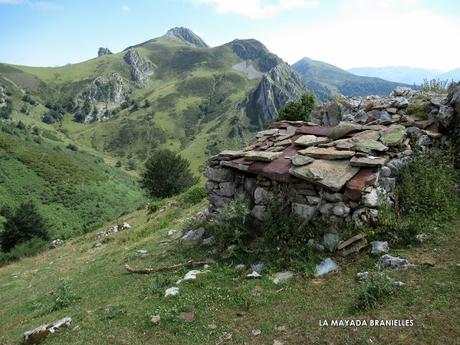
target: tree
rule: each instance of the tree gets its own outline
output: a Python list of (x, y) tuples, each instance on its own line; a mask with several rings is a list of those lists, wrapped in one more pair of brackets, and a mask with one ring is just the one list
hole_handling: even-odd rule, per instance
[(146, 161), (144, 170), (141, 175), (141, 185), (151, 197), (157, 197), (162, 198), (181, 193), (191, 186), (198, 182), (198, 178), (194, 177), (190, 169), (190, 163), (187, 159), (183, 158), (178, 154), (166, 149), (162, 150), (158, 150)]
[(13, 110), (13, 106), (11, 100), (7, 99), (9, 100), (6, 100), (6, 104), (2, 107), (0, 107), (0, 119), (9, 119), (11, 114)]
[(300, 102), (291, 102), (284, 108), (280, 112), (276, 120), (279, 121), (283, 120), (296, 121), (309, 121), (309, 116), (314, 106), (315, 102), (313, 95), (307, 93), (302, 96)]
[(25, 242), (34, 238), (40, 238), (44, 240), (49, 240), (49, 235), (46, 229), (44, 221), (33, 202), (23, 202), (17, 209), (13, 210), (9, 208), (5, 208), (1, 211), (1, 215), (6, 218), (3, 231), (0, 234), (0, 241), (2, 250), (6, 252), (10, 251), (15, 245)]

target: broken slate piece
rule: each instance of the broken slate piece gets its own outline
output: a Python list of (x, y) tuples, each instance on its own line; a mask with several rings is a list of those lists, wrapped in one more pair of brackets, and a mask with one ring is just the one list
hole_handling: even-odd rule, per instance
[(259, 272), (254, 271), (251, 273), (247, 274), (247, 276), (245, 277), (250, 278), (258, 278), (262, 276), (258, 273)]

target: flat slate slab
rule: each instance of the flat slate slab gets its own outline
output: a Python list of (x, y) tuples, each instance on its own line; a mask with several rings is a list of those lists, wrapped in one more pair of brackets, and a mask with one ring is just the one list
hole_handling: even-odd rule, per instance
[(357, 151), (366, 152), (364, 153), (369, 153), (373, 151), (382, 152), (388, 151), (388, 147), (376, 140), (368, 139), (364, 139), (366, 140), (360, 140), (356, 142), (353, 149)]
[(370, 130), (366, 130), (353, 135), (353, 139), (356, 140), (377, 140), (379, 139), (381, 135), (380, 131)]
[(303, 166), (308, 164), (314, 161), (314, 158), (313, 158), (306, 156), (301, 155), (297, 155), (293, 157), (292, 157), (291, 161), (293, 166)]
[(301, 146), (306, 147), (315, 146), (321, 144), (326, 143), (330, 141), (330, 139), (326, 137), (322, 137), (313, 135), (301, 135), (295, 142), (295, 144)]
[(333, 160), (347, 159), (354, 156), (355, 152), (347, 150), (338, 150), (333, 147), (310, 147), (299, 151), (300, 154), (309, 156), (313, 158)]
[(332, 132), (332, 128), (328, 127), (318, 126), (301, 126), (297, 128), (296, 133), (297, 134), (306, 134), (320, 136), (330, 137), (330, 136)]
[(363, 157), (352, 157), (350, 161), (351, 166), (364, 167), (370, 167), (381, 166), (385, 164), (387, 160), (385, 158), (381, 157), (370, 156), (367, 156)]
[(346, 183), (346, 187), (344, 195), (349, 199), (356, 201), (360, 201), (363, 190), (366, 186), (374, 182), (377, 176), (373, 168), (361, 168), (359, 172), (355, 175)]
[(244, 153), (244, 158), (248, 160), (263, 161), (272, 161), (276, 159), (281, 156), (281, 152), (277, 152), (257, 151), (248, 151)]
[(352, 177), (358, 173), (359, 169), (350, 165), (348, 160), (326, 160), (318, 159), (307, 165), (299, 167), (291, 167), (289, 173), (297, 177), (322, 186), (333, 191), (339, 191)]
[(405, 136), (406, 130), (405, 132), (405, 127), (401, 125), (392, 125), (389, 127), (384, 131), (383, 131), (380, 139), (382, 143), (388, 146), (395, 146), (400, 144), (403, 140)]

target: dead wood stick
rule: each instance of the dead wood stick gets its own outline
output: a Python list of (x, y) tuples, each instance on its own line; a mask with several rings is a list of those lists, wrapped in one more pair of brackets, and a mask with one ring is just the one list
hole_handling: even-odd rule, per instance
[(157, 268), (133, 268), (126, 264), (125, 268), (128, 272), (133, 273), (146, 274), (160, 272), (185, 267), (192, 267), (200, 265), (215, 263), (211, 260), (204, 260), (198, 261), (190, 260), (186, 262), (169, 266), (165, 266)]

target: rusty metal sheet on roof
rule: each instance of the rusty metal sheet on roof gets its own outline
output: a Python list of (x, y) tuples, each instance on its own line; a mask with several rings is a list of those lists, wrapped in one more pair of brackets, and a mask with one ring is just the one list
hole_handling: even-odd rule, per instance
[(296, 134), (306, 134), (320, 136), (324, 136), (328, 137), (332, 134), (332, 130), (330, 127), (316, 126), (304, 126), (297, 127)]

